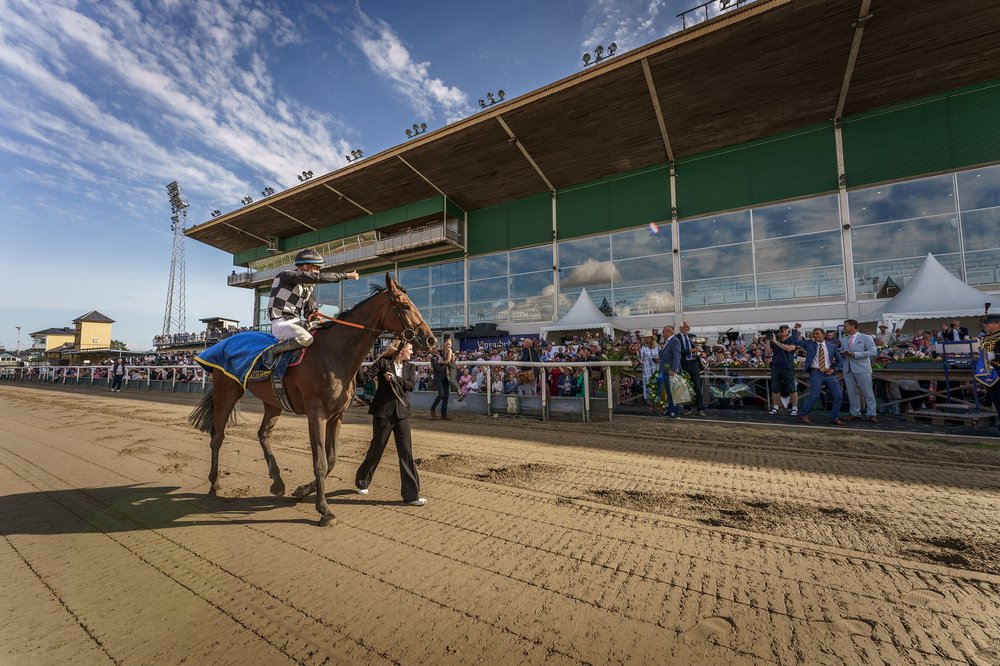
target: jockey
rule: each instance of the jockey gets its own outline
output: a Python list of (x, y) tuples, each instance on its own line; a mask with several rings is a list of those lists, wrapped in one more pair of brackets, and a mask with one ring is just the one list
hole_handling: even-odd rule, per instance
[(280, 353), (306, 347), (313, 343), (313, 336), (301, 325), (300, 320), (319, 308), (312, 292), (316, 283), (331, 283), (346, 279), (358, 280), (360, 275), (356, 272), (322, 274), (320, 270), (324, 263), (323, 257), (313, 249), (304, 249), (296, 255), (295, 262), (296, 269), (283, 271), (276, 276), (272, 283), (267, 312), (271, 321), (272, 333), (280, 342), (266, 350), (262, 358), (265, 367), (271, 367), (274, 361)]

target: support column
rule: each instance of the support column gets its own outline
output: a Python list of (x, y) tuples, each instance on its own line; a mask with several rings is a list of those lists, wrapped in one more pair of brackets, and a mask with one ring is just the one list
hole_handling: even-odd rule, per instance
[(558, 244), (557, 200), (557, 193), (553, 190), (551, 196), (552, 224), (551, 236), (552, 248), (553, 292), (553, 297), (554, 311), (552, 321), (559, 321), (560, 285), (559, 261)]
[(839, 216), (842, 232), (843, 256), (846, 284), (846, 297), (849, 313), (852, 317), (857, 314), (852, 306), (856, 301), (857, 295), (854, 274), (853, 255), (851, 231), (851, 222), (848, 196), (841, 123), (836, 121), (834, 127), (838, 181)]
[(671, 234), (673, 250), (673, 270), (675, 309), (674, 321), (675, 327), (679, 327), (684, 317), (681, 286), (682, 274), (680, 256), (680, 243), (678, 218), (676, 176), (676, 164), (672, 160), (669, 165), (669, 181), (671, 208)]

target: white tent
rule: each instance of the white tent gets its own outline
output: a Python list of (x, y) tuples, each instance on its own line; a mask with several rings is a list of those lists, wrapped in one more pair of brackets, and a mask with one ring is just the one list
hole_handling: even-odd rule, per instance
[(540, 331), (542, 338), (547, 338), (549, 333), (587, 331), (602, 330), (607, 336), (612, 336), (614, 329), (611, 319), (607, 316), (594, 304), (587, 291), (583, 289), (575, 304), (563, 317), (553, 324), (541, 327)]
[(984, 303), (990, 300), (989, 295), (967, 284), (953, 274), (928, 253), (920, 269), (903, 289), (880, 309), (858, 319), (867, 322), (883, 320), (901, 326), (903, 322), (912, 319), (934, 319), (981, 315), (984, 311)]

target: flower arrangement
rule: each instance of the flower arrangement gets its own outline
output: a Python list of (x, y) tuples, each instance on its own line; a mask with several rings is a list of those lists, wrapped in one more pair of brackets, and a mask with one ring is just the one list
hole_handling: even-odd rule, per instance
[[(665, 390), (658, 392), (657, 379), (658, 373), (653, 373), (647, 382), (646, 386), (650, 399), (651, 405), (657, 413), (664, 413), (668, 407), (668, 403)], [(686, 372), (682, 372), (680, 376), (687, 385), (689, 395), (694, 395), (694, 390), (693, 383)]]
[(715, 367), (722, 368), (739, 368), (746, 367), (746, 365), (740, 361), (736, 360), (726, 360), (716, 364)]

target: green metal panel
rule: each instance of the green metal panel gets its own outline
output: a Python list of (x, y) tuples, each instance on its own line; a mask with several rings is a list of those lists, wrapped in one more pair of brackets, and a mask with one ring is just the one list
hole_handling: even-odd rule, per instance
[(374, 229), (374, 220), (373, 216), (365, 216), (367, 217), (356, 218), (345, 223), (345, 237), (361, 233), (366, 231), (370, 231)]
[(248, 263), (256, 258), (256, 252), (257, 248), (253, 248), (233, 254), (233, 264), (239, 266), (246, 266)]
[(462, 209), (454, 202), (447, 198), (446, 203), (446, 209), (448, 217), (454, 217), (460, 219), (464, 219), (465, 211)]
[(936, 99), (883, 113), (867, 114), (844, 120), (843, 127), (845, 165), (848, 187), (920, 175), (953, 168), (947, 99)]
[(696, 157), (678, 160), (676, 165), (677, 181), (677, 200), (678, 214), (680, 218), (692, 217), (710, 212), (744, 207), (750, 204), (749, 149), (744, 147), (719, 151)]
[(516, 201), (508, 205), (508, 221), (507, 248), (512, 249), (551, 241), (552, 235), (552, 213), (551, 194), (545, 193)]
[(995, 83), (978, 90), (952, 94), (948, 100), (954, 167), (958, 168), (1000, 160), (1000, 84)]
[(281, 239), (285, 241), (278, 246), (285, 250), (295, 250), (314, 246), (320, 242), (319, 231), (311, 231), (311, 232), (286, 239)]
[(436, 196), (425, 200), (411, 204), (406, 205), (406, 220), (411, 220), (423, 216), (435, 213), (441, 213), (444, 209), (444, 197), (440, 196)]
[(403, 222), (409, 219), (407, 215), (407, 205), (394, 208), (374, 214), (374, 228), (376, 229)]
[(464, 255), (463, 251), (458, 251), (445, 254), (430, 256), (398, 263), (399, 269), (409, 268), (428, 264), (441, 263), (457, 259), (461, 259)]
[(563, 239), (584, 236), (610, 230), (610, 184), (605, 180), (595, 184), (557, 192), (558, 239)]
[(502, 205), (469, 212), (467, 233), (469, 254), (483, 254), (506, 249), (508, 240), (508, 205)]
[(319, 238), (321, 242), (340, 239), (344, 237), (346, 232), (346, 224), (342, 223), (319, 230)]
[(670, 207), (669, 169), (666, 165), (610, 180), (610, 229), (619, 229), (633, 227), (655, 221), (669, 220), (671, 216)]
[(833, 191), (837, 189), (836, 153), (833, 126), (830, 125), (751, 144), (749, 150), (750, 203), (757, 204)]

